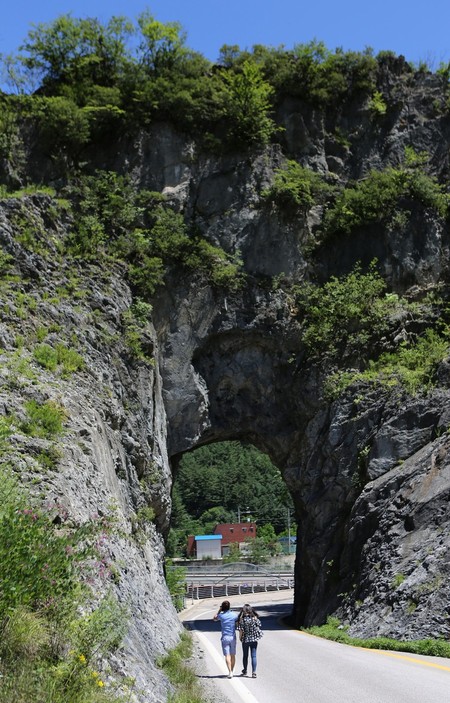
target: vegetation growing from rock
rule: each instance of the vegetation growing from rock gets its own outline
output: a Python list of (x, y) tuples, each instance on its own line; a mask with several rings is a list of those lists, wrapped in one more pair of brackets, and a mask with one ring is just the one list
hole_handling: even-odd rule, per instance
[(39, 403), (33, 399), (25, 403), (25, 408), (27, 415), (27, 419), (21, 424), (21, 428), (24, 433), (28, 435), (50, 439), (61, 434), (63, 430), (64, 422), (66, 418), (66, 413), (63, 407), (52, 401), (47, 401), (43, 403)]
[(306, 211), (316, 204), (324, 201), (333, 191), (333, 187), (326, 182), (321, 176), (312, 170), (301, 166), (298, 162), (289, 159), (284, 166), (276, 171), (272, 185), (262, 193), (263, 198), (275, 203), (282, 209), (293, 211), (300, 210)]
[(396, 296), (386, 295), (386, 284), (378, 272), (374, 261), (367, 273), (362, 272), (360, 265), (356, 266), (352, 272), (341, 278), (333, 277), (321, 286), (310, 284), (304, 284), (293, 288), (298, 317), (301, 321), (303, 330), (302, 339), (311, 355), (332, 361), (344, 353), (362, 359), (366, 353), (371, 340), (377, 339), (387, 330), (389, 313), (393, 312), (399, 304)]
[[(101, 670), (103, 656), (118, 647), (126, 629), (126, 613), (113, 596), (107, 596), (92, 608), (93, 594), (88, 585), (89, 578), (96, 572), (98, 561), (105, 559), (96, 546), (99, 535), (111, 529), (104, 520), (90, 521), (78, 527), (70, 526), (66, 515), (61, 525), (55, 524), (55, 517), (63, 512), (60, 506), (39, 507), (21, 490), (8, 464), (2, 461), (0, 465), (0, 634), (0, 698), (5, 703), (21, 700), (32, 700), (38, 703), (61, 703), (69, 699), (75, 703), (121, 703), (127, 688), (120, 684), (108, 682), (106, 673)], [(6, 435), (3, 431), (0, 450), (4, 450)]]
[(302, 339), (311, 358), (320, 360), (331, 368), (338, 363), (341, 368), (329, 375), (326, 381), (327, 393), (334, 398), (354, 383), (361, 382), (375, 383), (390, 388), (401, 387), (413, 395), (433, 387), (437, 366), (447, 357), (450, 347), (442, 301), (435, 301), (440, 313), (435, 313), (437, 327), (430, 326), (415, 334), (411, 334), (409, 341), (390, 342), (390, 351), (382, 351), (379, 341), (384, 335), (387, 344), (390, 329), (395, 330), (395, 317), (400, 314), (420, 317), (420, 311), (429, 308), (429, 301), (425, 300), (419, 306), (386, 291), (386, 284), (376, 269), (374, 261), (366, 274), (362, 272), (359, 264), (350, 274), (341, 278), (333, 277), (321, 286), (306, 284), (293, 288), (297, 307), (297, 313), (302, 324)]
[(159, 285), (163, 285), (165, 274), (169, 266), (175, 264), (208, 280), (214, 285), (233, 290), (240, 288), (244, 281), (240, 263), (230, 257), (220, 248), (211, 244), (196, 234), (186, 223), (182, 215), (171, 208), (161, 194), (137, 189), (132, 183), (130, 178), (113, 172), (98, 172), (93, 176), (84, 176), (70, 184), (66, 191), (74, 203), (74, 228), (68, 244), (68, 250), (72, 255), (95, 260), (111, 257), (116, 260), (126, 262), (129, 277), (138, 295), (145, 297), (151, 296)]
[(441, 218), (447, 215), (449, 200), (445, 189), (432, 177), (422, 171), (428, 159), (427, 154), (416, 154), (412, 148), (407, 148), (402, 168), (388, 168), (382, 171), (371, 171), (368, 176), (355, 184), (347, 186), (338, 196), (335, 203), (325, 213), (323, 226), (326, 236), (334, 233), (347, 234), (356, 228), (378, 223), (383, 223), (388, 226), (395, 227), (395, 215), (402, 211), (408, 217), (408, 205), (411, 201), (420, 203), (423, 207), (433, 209)]
[(363, 382), (382, 385), (391, 389), (402, 387), (411, 395), (428, 390), (434, 386), (436, 381), (435, 373), (438, 366), (448, 355), (450, 348), (450, 342), (448, 335), (444, 336), (432, 328), (429, 328), (412, 343), (402, 342), (395, 351), (382, 353), (378, 358), (369, 360), (367, 368), (360, 372), (339, 372), (330, 377), (328, 384), (329, 390), (332, 395), (337, 395), (354, 383)]
[(33, 351), (33, 355), (36, 361), (43, 367), (54, 372), (60, 367), (62, 375), (68, 375), (83, 368), (84, 364), (83, 357), (77, 351), (70, 349), (60, 342), (54, 347), (46, 343), (42, 343), (35, 347)]
[[(105, 259), (76, 256), (71, 249), (72, 220), (68, 208), (61, 209), (49, 194), (39, 193), (2, 201), (0, 234), (5, 251), (0, 278), (2, 313), (0, 333), (2, 415), (0, 419), (0, 524), (2, 552), (0, 570), (0, 631), (2, 638), (0, 657), (0, 699), (6, 703), (24, 699), (44, 703), (61, 703), (68, 700), (78, 703), (117, 703), (130, 699), (133, 680), (122, 679), (105, 664), (126, 630), (127, 613), (112, 594), (120, 579), (120, 565), (111, 563), (110, 542), (119, 539), (109, 517), (88, 517), (98, 511), (111, 517), (115, 512), (112, 502), (101, 509), (92, 483), (87, 494), (94, 508), (67, 510), (57, 499), (66, 469), (80, 482), (83, 463), (91, 451), (89, 431), (78, 432), (84, 384), (91, 392), (104, 365), (101, 359), (115, 350), (116, 361), (126, 357), (129, 371), (135, 365), (151, 367), (152, 342), (147, 330), (151, 304), (133, 297), (125, 283), (114, 275), (125, 265), (104, 252)], [(138, 536), (141, 544), (149, 538), (149, 521), (156, 513), (140, 491), (140, 506), (135, 515), (143, 522)], [(133, 356), (134, 336), (128, 334), (121, 316), (129, 303), (145, 358)], [(101, 385), (87, 404), (96, 414), (98, 405), (106, 400), (105, 426), (107, 432), (112, 394), (107, 384)], [(120, 535), (133, 548), (136, 537)], [(18, 489), (18, 482), (28, 485), (26, 493)], [(64, 494), (61, 503), (75, 504)], [(91, 479), (99, 468), (94, 459)], [(20, 236), (28, 226), (31, 235)]]

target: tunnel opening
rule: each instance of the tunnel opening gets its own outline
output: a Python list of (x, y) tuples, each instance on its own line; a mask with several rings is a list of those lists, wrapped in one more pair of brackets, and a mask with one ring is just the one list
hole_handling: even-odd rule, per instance
[[(334, 611), (354, 572), (354, 558), (349, 558), (341, 571), (341, 556), (345, 547), (349, 512), (360, 489), (352, 479), (357, 467), (357, 447), (349, 449), (344, 441), (336, 448), (333, 434), (329, 433), (330, 418), (328, 408), (317, 392), (321, 368), (301, 369), (292, 352), (293, 341), (274, 334), (272, 328), (210, 334), (200, 344), (186, 338), (186, 355), (181, 360), (172, 357), (165, 367), (165, 380), (167, 419), (167, 447), (174, 481), (172, 526), (167, 544), (170, 555), (180, 549), (179, 538), (174, 530), (178, 529), (180, 467), (195, 452), (219, 443), (234, 442), (251, 445), (270, 459), (291, 497), (299, 530), (295, 549), (293, 622), (298, 626), (320, 624)], [(255, 511), (252, 501), (234, 496), (233, 505), (227, 507), (237, 516), (237, 506)], [(215, 500), (196, 516), (197, 521), (207, 509), (223, 507)], [(207, 490), (208, 481), (199, 481), (199, 490)], [(233, 479), (238, 491), (241, 477), (239, 473)], [(228, 476), (223, 485), (233, 483)]]
[[(170, 558), (204, 560), (210, 556), (225, 564), (233, 560), (258, 564), (267, 564), (282, 560), (293, 569), (297, 531), (292, 498), (280, 472), (268, 455), (251, 443), (236, 439), (209, 443), (172, 457), (174, 480), (172, 491), (172, 510), (171, 523), (167, 543), (167, 551)], [(221, 534), (222, 540), (211, 539), (209, 543), (207, 537)]]

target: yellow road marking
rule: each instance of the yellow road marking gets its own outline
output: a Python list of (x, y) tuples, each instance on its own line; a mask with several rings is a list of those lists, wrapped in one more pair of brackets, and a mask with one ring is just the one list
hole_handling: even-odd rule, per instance
[(441, 669), (446, 671), (450, 671), (450, 666), (446, 666), (432, 662), (426, 661), (405, 655), (399, 654), (392, 652), (384, 650), (370, 649), (361, 647), (361, 649), (365, 649), (365, 650), (399, 659), (405, 660), (420, 664), (434, 668)]
[[(443, 670), (450, 671), (450, 665), (447, 666), (405, 655), (385, 650), (372, 648), (360, 647), (356, 645), (351, 645), (341, 642), (334, 642), (341, 645), (348, 646), (366, 651), (409, 661), (426, 666)], [(313, 634), (298, 630), (293, 630), (300, 634), (331, 642), (334, 640), (327, 640), (327, 638), (322, 638)]]

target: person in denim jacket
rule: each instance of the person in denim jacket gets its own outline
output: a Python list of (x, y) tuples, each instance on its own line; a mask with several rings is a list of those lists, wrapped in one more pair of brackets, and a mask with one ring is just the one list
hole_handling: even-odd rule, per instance
[(230, 610), (230, 602), (226, 600), (222, 602), (218, 612), (213, 619), (216, 621), (220, 621), (221, 627), (221, 639), (222, 649), (228, 670), (228, 678), (232, 678), (235, 664), (236, 646), (236, 622), (240, 614)]

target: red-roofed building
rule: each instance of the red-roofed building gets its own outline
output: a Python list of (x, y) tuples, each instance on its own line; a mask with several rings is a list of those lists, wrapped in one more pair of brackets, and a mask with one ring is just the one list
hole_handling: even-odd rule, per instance
[(212, 557), (217, 555), (217, 549), (222, 556), (227, 554), (229, 550), (229, 546), (234, 543), (238, 544), (240, 549), (243, 549), (245, 544), (248, 540), (256, 537), (256, 523), (249, 522), (243, 523), (229, 523), (219, 524), (215, 527), (213, 535), (206, 535), (196, 536), (192, 535), (188, 536), (187, 553), (188, 557), (194, 557), (201, 559), (207, 555)]
[(228, 554), (230, 544), (237, 543), (241, 549), (243, 544), (256, 537), (256, 523), (252, 522), (245, 522), (243, 523), (225, 523), (217, 525), (214, 530), (214, 534), (222, 536), (222, 555)]

